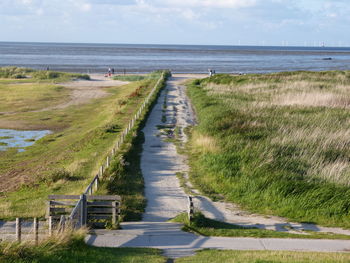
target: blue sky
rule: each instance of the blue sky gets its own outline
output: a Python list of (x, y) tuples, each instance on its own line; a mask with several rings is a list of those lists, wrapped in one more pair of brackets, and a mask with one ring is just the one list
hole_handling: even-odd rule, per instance
[(300, 45), (317, 46), (324, 42), (326, 46), (350, 46), (350, 0), (198, 0), (0, 0), (0, 41), (68, 42), (121, 43), (181, 44), (256, 45)]

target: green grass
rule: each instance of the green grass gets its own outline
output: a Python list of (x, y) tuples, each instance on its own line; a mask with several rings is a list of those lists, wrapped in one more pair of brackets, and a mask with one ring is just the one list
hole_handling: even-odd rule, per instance
[(70, 92), (67, 88), (55, 84), (39, 83), (22, 83), (6, 84), (0, 83), (0, 97), (2, 98), (2, 102), (0, 106), (0, 112), (22, 112), (38, 110), (48, 107), (50, 107), (61, 104), (69, 99)]
[[(55, 132), (37, 141), (34, 145), (27, 148), (25, 152), (17, 153), (16, 149), (10, 149), (4, 152), (0, 152), (0, 165), (1, 175), (6, 178), (1, 188), (0, 197), (0, 219), (12, 219), (16, 217), (44, 217), (48, 194), (81, 194), (91, 179), (97, 172), (99, 166), (105, 160), (106, 156), (118, 138), (121, 132), (155, 84), (157, 80), (145, 80), (120, 87), (107, 89), (111, 96), (94, 100), (87, 104), (62, 109), (43, 112), (21, 112), (16, 114), (1, 117), (1, 124), (5, 123), (9, 125), (19, 123), (29, 129), (48, 129)], [(69, 176), (60, 177), (55, 174), (60, 169), (67, 171)], [(138, 90), (137, 95), (134, 90)]]
[(231, 251), (209, 250), (205, 250), (198, 252), (195, 256), (178, 259), (174, 262), (179, 263), (240, 263), (311, 263), (315, 262), (326, 263), (341, 263), (350, 262), (350, 253), (326, 253), (304, 252), (295, 252), (273, 251)]
[(205, 216), (200, 213), (196, 213), (192, 221), (190, 223), (186, 212), (178, 216), (171, 221), (175, 222), (179, 222), (184, 224), (183, 230), (187, 232), (193, 232), (205, 236), (235, 237), (243, 237), (266, 238), (287, 238), (310, 239), (336, 239), (349, 240), (350, 236), (337, 234), (327, 233), (319, 233), (311, 231), (304, 231), (308, 234), (296, 234), (292, 233), (280, 232), (269, 230), (254, 228), (244, 227), (232, 224), (222, 222), (206, 218)]
[(127, 81), (131, 82), (144, 80), (149, 79), (156, 79), (156, 80), (160, 78), (161, 72), (162, 71), (157, 71), (147, 75), (122, 75), (114, 76), (113, 78), (114, 80)]
[(130, 81), (130, 82), (143, 80), (147, 77), (146, 76), (136, 75), (121, 75), (119, 76), (114, 76), (113, 79), (115, 80), (126, 81)]
[(195, 107), (200, 124), (194, 128), (189, 146), (191, 170), (190, 180), (205, 193), (213, 197), (223, 196), (226, 200), (238, 203), (244, 208), (258, 213), (280, 215), (299, 222), (314, 222), (324, 225), (350, 227), (350, 165), (349, 160), (350, 154), (349, 141), (350, 117), (348, 113), (350, 82), (350, 71), (337, 71), (333, 72), (297, 72), (239, 76), (219, 75), (202, 80), (196, 80), (189, 86), (188, 93)]
[(141, 248), (104, 248), (94, 247), (86, 245), (82, 235), (75, 235), (72, 237), (66, 237), (62, 239), (50, 239), (39, 244), (39, 246), (35, 246), (25, 243), (21, 245), (15, 243), (13, 244), (0, 243), (0, 262), (13, 263), (77, 263), (75, 262), (98, 263), (113, 262), (134, 263), (138, 262), (143, 263), (166, 263), (165, 258), (161, 254), (161, 250)]

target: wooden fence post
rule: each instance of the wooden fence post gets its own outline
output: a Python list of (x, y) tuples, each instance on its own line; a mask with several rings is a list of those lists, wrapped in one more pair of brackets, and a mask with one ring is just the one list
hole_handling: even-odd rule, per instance
[(83, 196), (82, 194), (80, 198), (81, 200), (81, 226), (86, 226), (87, 218), (87, 201), (86, 196), (84, 193)]
[(48, 226), (49, 236), (51, 237), (53, 234), (53, 217), (51, 216), (49, 216), (48, 221)]
[(113, 201), (112, 204), (112, 226), (115, 226), (117, 221), (117, 210), (116, 201)]
[(109, 167), (110, 165), (110, 158), (111, 157), (107, 156), (106, 161), (106, 166)]
[(193, 219), (194, 214), (194, 210), (193, 197), (189, 196), (188, 196), (189, 205), (188, 212), (188, 216), (190, 223)]
[(95, 178), (95, 184), (94, 182), (95, 187), (95, 191), (97, 191), (98, 188), (99, 178), (97, 175)]
[(61, 215), (59, 224), (59, 228), (58, 231), (62, 233), (63, 231), (64, 233), (65, 229), (66, 219), (64, 215)]
[(38, 245), (39, 241), (39, 222), (37, 218), (34, 218), (33, 224), (33, 228), (34, 236), (35, 245)]
[(16, 218), (16, 240), (17, 242), (21, 242), (21, 226), (22, 228), (21, 223), (21, 218)]
[(102, 177), (104, 172), (104, 168), (102, 164), (100, 167), (100, 177)]
[(118, 222), (121, 222), (121, 200), (119, 200), (117, 204), (118, 206), (117, 212), (118, 216)]

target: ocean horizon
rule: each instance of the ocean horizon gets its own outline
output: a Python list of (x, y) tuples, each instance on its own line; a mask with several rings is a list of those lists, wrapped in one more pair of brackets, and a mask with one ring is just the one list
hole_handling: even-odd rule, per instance
[(48, 67), (52, 70), (85, 73), (104, 73), (110, 67), (115, 68), (117, 73), (146, 73), (160, 69), (169, 69), (175, 73), (207, 73), (209, 69), (213, 69), (218, 73), (267, 73), (285, 71), (299, 71), (350, 70), (350, 47), (317, 47), (295, 46), (243, 46), (209, 45), (135, 44), (123, 44), (73, 43), (24, 42), (0, 42), (0, 66), (11, 66), (28, 67), (36, 69), (44, 69)]

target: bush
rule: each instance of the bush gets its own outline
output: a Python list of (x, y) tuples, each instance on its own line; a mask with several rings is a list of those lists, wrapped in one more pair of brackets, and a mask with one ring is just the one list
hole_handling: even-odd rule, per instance
[(47, 181), (55, 183), (56, 182), (60, 180), (72, 181), (76, 179), (71, 173), (63, 168), (53, 171), (47, 178)]

